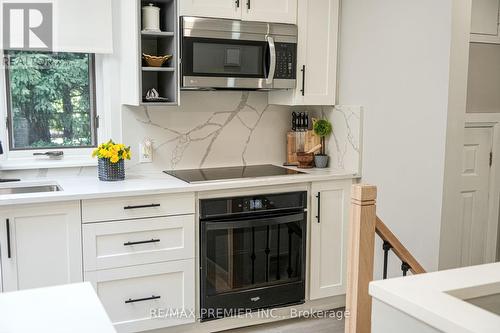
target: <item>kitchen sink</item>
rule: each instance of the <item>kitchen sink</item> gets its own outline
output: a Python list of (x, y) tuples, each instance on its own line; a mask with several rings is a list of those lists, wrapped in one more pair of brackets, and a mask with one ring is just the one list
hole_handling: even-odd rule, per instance
[(64, 190), (58, 185), (52, 184), (46, 185), (48, 184), (42, 185), (24, 185), (17, 184), (17, 186), (5, 187), (0, 187), (0, 195), (19, 194), (39, 193), (48, 192), (58, 192)]

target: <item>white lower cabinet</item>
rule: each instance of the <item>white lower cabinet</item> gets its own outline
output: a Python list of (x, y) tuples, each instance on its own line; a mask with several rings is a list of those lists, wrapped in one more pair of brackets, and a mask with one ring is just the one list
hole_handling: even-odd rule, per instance
[(90, 281), (93, 285), (111, 320), (119, 332), (137, 332), (185, 324), (194, 322), (196, 318), (192, 315), (195, 305), (195, 264), (194, 259), (183, 260), (145, 265), (133, 266), (85, 273), (85, 280)]
[(60, 202), (56, 203), (10, 206), (0, 209), (0, 245), (3, 291), (12, 291), (24, 289), (45, 287), (83, 281), (81, 229), (80, 202)]
[(195, 322), (194, 312), (195, 308), (195, 193), (182, 193), (173, 195), (154, 195), (82, 201), (83, 259), (84, 279), (92, 283), (112, 322), (118, 332), (139, 332), (186, 324)]
[(346, 290), (346, 263), (348, 239), (348, 231), (350, 196), (352, 181), (334, 181), (313, 183), (311, 189), (311, 202), (310, 255), (310, 299), (312, 300), (345, 294)]

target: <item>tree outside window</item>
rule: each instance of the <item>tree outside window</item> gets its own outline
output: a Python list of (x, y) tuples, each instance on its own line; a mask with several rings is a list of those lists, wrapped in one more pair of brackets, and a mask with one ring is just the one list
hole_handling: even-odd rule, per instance
[(68, 53), (53, 53), (18, 51), (7, 51), (6, 72), (8, 107), (8, 118), (10, 149), (15, 150), (60, 148), (83, 148), (96, 146), (95, 106), (94, 57), (90, 54)]

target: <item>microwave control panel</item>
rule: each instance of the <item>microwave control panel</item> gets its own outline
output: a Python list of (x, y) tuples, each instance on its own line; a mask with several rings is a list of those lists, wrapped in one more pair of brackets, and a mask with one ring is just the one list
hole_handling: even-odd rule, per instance
[(275, 79), (296, 79), (296, 69), (297, 65), (296, 61), (297, 57), (297, 45), (293, 43), (275, 43), (276, 53), (276, 64)]

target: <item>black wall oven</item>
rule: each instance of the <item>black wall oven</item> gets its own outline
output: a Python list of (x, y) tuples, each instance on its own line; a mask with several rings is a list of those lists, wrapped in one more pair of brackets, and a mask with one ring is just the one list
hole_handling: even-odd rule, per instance
[(305, 276), (307, 213), (307, 192), (285, 193), (201, 200), (200, 205), (200, 293), (201, 321), (239, 314), (243, 311), (263, 309), (280, 306), (303, 303), (305, 298)]
[(286, 89), (294, 89), (296, 84), (297, 50), (297, 25), (281, 24), (195, 17), (183, 17), (181, 29), (183, 34), (181, 48), (182, 88), (191, 90), (204, 89), (249, 89), (253, 90)]

